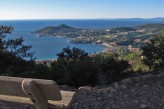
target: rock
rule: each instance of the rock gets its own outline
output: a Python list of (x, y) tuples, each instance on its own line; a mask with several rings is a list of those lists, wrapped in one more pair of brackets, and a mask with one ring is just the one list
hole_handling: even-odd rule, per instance
[(78, 90), (91, 90), (92, 87), (86, 86), (81, 86), (83, 87), (79, 87)]
[(116, 82), (115, 81), (114, 86), (117, 90), (118, 89), (120, 88), (118, 83)]
[(123, 85), (122, 86), (123, 89), (127, 89), (127, 86)]
[(148, 106), (145, 104), (141, 104), (140, 107), (140, 109), (148, 109)]
[(137, 104), (138, 104), (138, 101), (137, 100), (133, 101)]

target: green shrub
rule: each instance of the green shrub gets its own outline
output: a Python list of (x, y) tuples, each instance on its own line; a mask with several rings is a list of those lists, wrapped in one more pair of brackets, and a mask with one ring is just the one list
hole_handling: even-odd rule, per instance
[(143, 53), (141, 54), (145, 57), (144, 59), (144, 63), (150, 67), (152, 69), (157, 69), (164, 65), (164, 32), (163, 32), (159, 34), (154, 36), (150, 41), (150, 42), (146, 44), (146, 45), (142, 47)]
[(72, 48), (66, 47), (68, 48), (64, 48), (62, 52), (58, 54), (58, 59), (51, 64), (51, 68), (54, 80), (58, 82), (60, 84), (66, 84), (77, 87), (84, 85), (98, 85), (108, 84), (112, 82), (118, 81), (124, 78), (125, 78), (124, 74), (126, 70), (129, 66), (128, 62), (123, 60), (119, 60), (119, 58), (117, 54), (97, 54), (89, 56), (88, 53), (84, 52), (84, 51), (77, 48)]

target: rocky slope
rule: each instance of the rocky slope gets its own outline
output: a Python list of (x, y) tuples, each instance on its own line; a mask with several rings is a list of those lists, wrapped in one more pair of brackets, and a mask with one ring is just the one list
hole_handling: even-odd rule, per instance
[(78, 90), (76, 98), (72, 106), (72, 109), (164, 109), (164, 76), (162, 75), (158, 75), (154, 76), (153, 75), (149, 76), (137, 77), (124, 80), (120, 82), (114, 83), (115, 84), (109, 86), (95, 87), (83, 87)]

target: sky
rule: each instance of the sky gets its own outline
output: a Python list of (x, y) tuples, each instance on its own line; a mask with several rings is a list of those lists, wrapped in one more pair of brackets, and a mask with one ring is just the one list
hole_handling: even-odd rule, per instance
[(90, 19), (109, 18), (149, 18), (160, 17), (164, 17), (164, 0), (1, 0), (0, 3), (0, 19), (2, 20), (15, 19)]

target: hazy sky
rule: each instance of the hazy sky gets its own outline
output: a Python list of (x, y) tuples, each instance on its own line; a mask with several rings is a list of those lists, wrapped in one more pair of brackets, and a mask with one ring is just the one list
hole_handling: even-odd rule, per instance
[(160, 17), (164, 17), (164, 0), (0, 0), (0, 19), (82, 19), (103, 18), (145, 18)]

